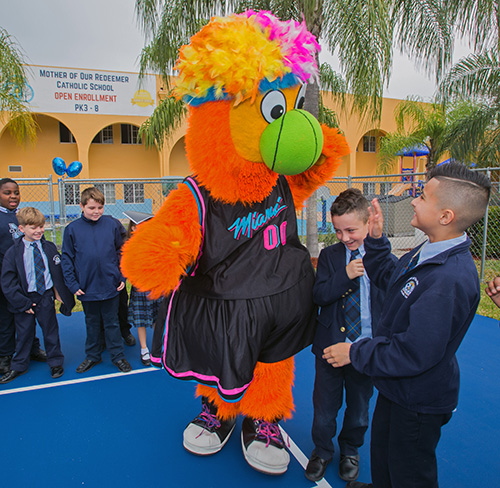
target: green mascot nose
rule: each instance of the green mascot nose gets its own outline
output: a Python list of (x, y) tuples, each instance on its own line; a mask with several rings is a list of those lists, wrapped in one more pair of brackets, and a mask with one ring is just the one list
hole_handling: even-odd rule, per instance
[(323, 146), (323, 135), (320, 124), (315, 117), (308, 112), (300, 109), (292, 109), (266, 127), (260, 138), (260, 150), (264, 163), (274, 172), (285, 175), (295, 175), (305, 171), (315, 164), (321, 154)]

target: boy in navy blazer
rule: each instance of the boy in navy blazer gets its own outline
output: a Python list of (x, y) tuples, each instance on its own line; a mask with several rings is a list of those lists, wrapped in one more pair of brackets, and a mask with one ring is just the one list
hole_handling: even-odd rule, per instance
[(488, 203), (491, 183), (485, 174), (472, 171), (462, 164), (448, 163), (433, 167), (421, 195), (412, 201), (414, 213), (411, 224), (425, 233), (429, 239), (397, 260), (391, 253), (390, 241), (383, 234), (383, 217), (380, 204), (374, 199), (369, 222), (369, 235), (365, 240), (366, 253), (364, 263), (372, 282), (387, 290), (382, 314), (371, 339), (364, 339), (354, 344), (335, 344), (325, 351), (324, 357), (333, 367), (341, 367), (351, 363), (359, 372), (372, 376), (379, 392), (373, 417), (371, 435), (371, 462), (372, 484), (351, 481), (347, 486), (351, 488), (438, 488), (436, 451), (442, 428), (451, 418), (458, 401), (460, 378), (456, 353), (473, 319), (480, 300), (480, 288), (477, 270), (469, 249), (471, 242), (465, 230), (483, 217)]
[(7, 299), (9, 308), (14, 315), (16, 334), (15, 354), (11, 362), (10, 370), (0, 378), (0, 384), (8, 383), (29, 370), (30, 354), (35, 336), (36, 320), (41, 327), (52, 377), (57, 378), (63, 375), (63, 366), (64, 357), (61, 350), (58, 325), (54, 303), (55, 298), (62, 302), (60, 312), (69, 317), (75, 304), (74, 296), (65, 285), (62, 272), (60, 255), (53, 243), (45, 240), (43, 236), (45, 221), (44, 215), (38, 210), (32, 207), (26, 207), (18, 211), (19, 230), (25, 235), (22, 239), (18, 239), (6, 252), (3, 261), (1, 277), (1, 285)]
[[(21, 199), (20, 189), (16, 181), (9, 178), (2, 178), (0, 181), (0, 270), (5, 253), (22, 235), (18, 228), (17, 212)], [(15, 328), (14, 315), (9, 311), (8, 302), (0, 286), (0, 374), (3, 375), (11, 370), (10, 365), (12, 357), (15, 351)], [(35, 336), (31, 353), (30, 359), (42, 362), (46, 362), (47, 359), (46, 354), (40, 347), (39, 339)]]
[[(333, 203), (331, 209), (332, 224), (340, 242), (322, 250), (319, 257), (313, 295), (314, 300), (320, 307), (312, 350), (316, 357), (316, 373), (313, 397), (314, 413), (312, 436), (315, 447), (307, 466), (305, 476), (312, 481), (319, 481), (324, 475), (327, 466), (333, 458), (334, 448), (332, 440), (336, 433), (337, 425), (336, 417), (343, 402), (343, 389), (346, 393), (346, 408), (342, 430), (338, 437), (340, 453), (339, 476), (345, 480), (355, 480), (359, 472), (359, 457), (358, 450), (364, 442), (364, 436), (369, 424), (369, 401), (373, 393), (373, 384), (371, 378), (358, 372), (350, 364), (336, 370), (322, 358), (325, 348), (337, 343), (355, 342), (363, 338), (372, 336), (372, 326), (380, 316), (384, 296), (381, 290), (371, 284), (363, 266), (362, 258), (364, 251), (363, 241), (368, 232), (369, 203), (358, 189), (348, 189), (341, 193)], [(354, 304), (354, 321), (346, 310)]]

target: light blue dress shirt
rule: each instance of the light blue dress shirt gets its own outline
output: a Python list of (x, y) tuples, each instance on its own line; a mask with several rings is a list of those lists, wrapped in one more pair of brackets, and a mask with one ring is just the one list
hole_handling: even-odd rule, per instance
[[(361, 334), (355, 342), (364, 338), (372, 338), (371, 302), (370, 293), (370, 281), (365, 269), (363, 276), (360, 277), (360, 302), (361, 324)], [(346, 267), (349, 263), (351, 258), (351, 252), (346, 246)], [(364, 244), (363, 244), (358, 249), (362, 258), (365, 254)], [(351, 342), (346, 336), (346, 342), (351, 343)]]
[(53, 287), (53, 283), (51, 277), (47, 257), (44, 252), (41, 245), (40, 241), (27, 241), (24, 237), (23, 241), (25, 248), (23, 258), (25, 269), (28, 286), (28, 292), (36, 292), (36, 282), (33, 251), (32, 245), (31, 247), (32, 242), (35, 242), (40, 250), (45, 267), (44, 275), (45, 279), (46, 291)]
[(420, 252), (418, 260), (417, 265), (419, 265), (425, 261), (432, 258), (437, 255), (443, 252), (456, 246), (461, 243), (465, 242), (467, 238), (467, 234), (465, 232), (460, 236), (455, 238), (437, 242), (432, 243), (427, 240), (423, 245)]

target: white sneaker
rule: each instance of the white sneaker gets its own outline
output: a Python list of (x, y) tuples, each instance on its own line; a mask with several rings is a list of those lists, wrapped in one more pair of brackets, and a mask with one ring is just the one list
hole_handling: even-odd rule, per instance
[(277, 423), (266, 422), (260, 419), (252, 419), (246, 416), (243, 422), (241, 436), (242, 448), (245, 459), (251, 467), (266, 474), (276, 475), (286, 473), (290, 458)]
[(186, 450), (197, 455), (211, 455), (220, 451), (228, 441), (230, 436), (234, 429), (236, 422), (236, 418), (224, 421), (217, 418), (216, 414), (217, 410), (213, 403), (207, 401), (203, 398), (203, 404), (202, 411), (185, 429), (183, 435), (183, 445)]

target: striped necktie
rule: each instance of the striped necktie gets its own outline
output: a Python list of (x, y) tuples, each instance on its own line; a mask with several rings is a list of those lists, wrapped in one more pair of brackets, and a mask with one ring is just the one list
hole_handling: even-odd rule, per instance
[(421, 248), (410, 260), (406, 266), (400, 271), (398, 276), (397, 279), (398, 279), (405, 274), (412, 270), (417, 266), (420, 254), (420, 253)]
[(36, 242), (32, 242), (31, 245), (33, 248), (33, 257), (34, 261), (35, 275), (36, 289), (39, 294), (43, 294), (46, 290), (45, 283), (45, 267), (41, 253), (41, 252)]
[[(361, 324), (360, 301), (360, 277), (351, 280), (355, 282), (355, 288), (344, 300), (344, 310), (346, 322), (347, 336), (350, 341), (353, 342), (361, 335)], [(351, 251), (350, 261), (360, 258), (360, 254), (358, 250)]]

